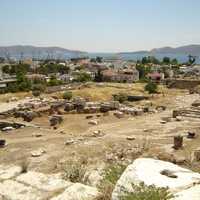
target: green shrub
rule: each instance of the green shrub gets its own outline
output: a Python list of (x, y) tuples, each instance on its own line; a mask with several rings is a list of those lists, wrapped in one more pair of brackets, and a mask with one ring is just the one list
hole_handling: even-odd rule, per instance
[(121, 175), (124, 171), (126, 167), (127, 166), (121, 165), (112, 165), (108, 167), (105, 171), (104, 180), (109, 182), (113, 184), (114, 185), (115, 185), (117, 181), (120, 177)]
[(44, 84), (34, 84), (32, 87), (33, 92), (34, 91), (37, 91), (44, 92), (46, 88), (46, 85)]
[(38, 90), (33, 90), (32, 93), (33, 96), (37, 97), (41, 95), (41, 92)]
[(50, 86), (56, 86), (64, 84), (63, 83), (63, 81), (61, 80), (59, 80), (55, 77), (57, 76), (51, 76), (49, 82), (47, 83), (49, 87)]
[(139, 186), (133, 185), (134, 189), (134, 192), (126, 194), (119, 200), (168, 200), (173, 198), (173, 196), (168, 190), (168, 188), (156, 188), (154, 185), (150, 186), (145, 186), (144, 183), (141, 183)]
[(100, 195), (94, 200), (111, 200), (112, 193), (116, 183), (124, 171), (126, 167), (125, 165), (109, 165), (105, 170), (103, 179), (100, 184), (99, 187)]
[(65, 91), (63, 94), (63, 99), (70, 100), (72, 97), (73, 96), (71, 91)]
[(6, 88), (6, 92), (10, 92), (14, 93), (19, 91), (18, 85), (15, 83), (11, 83), (13, 84), (9, 84), (7, 90)]
[(81, 162), (77, 161), (73, 161), (66, 163), (64, 167), (64, 171), (63, 176), (64, 179), (75, 183), (78, 182), (84, 182), (85, 172), (86, 174), (86, 168)]
[(92, 80), (92, 77), (90, 76), (91, 75), (85, 72), (80, 72), (77, 77), (76, 80), (76, 81), (81, 82), (88, 82)]
[(149, 94), (157, 93), (157, 88), (158, 90), (157, 84), (153, 82), (148, 82), (145, 86), (145, 91), (148, 91)]
[(118, 93), (120, 94), (113, 95), (114, 102), (115, 101), (120, 101), (118, 102), (122, 103), (128, 100), (128, 95), (124, 93)]
[(102, 185), (98, 188), (100, 192), (100, 194), (94, 199), (97, 200), (111, 200), (112, 198), (112, 193), (114, 188), (113, 184), (112, 184), (108, 182), (106, 183), (103, 184), (105, 185)]

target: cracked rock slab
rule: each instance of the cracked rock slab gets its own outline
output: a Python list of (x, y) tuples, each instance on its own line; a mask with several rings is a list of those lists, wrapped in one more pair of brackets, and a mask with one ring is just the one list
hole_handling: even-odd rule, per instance
[(52, 200), (93, 200), (98, 197), (99, 193), (100, 194), (96, 188), (84, 185), (79, 183), (76, 183), (74, 184), (68, 188), (60, 195), (51, 199)]
[(0, 165), (0, 180), (5, 180), (13, 178), (17, 176), (21, 173), (22, 169), (20, 166), (4, 166)]
[[(134, 184), (138, 185), (138, 184), (143, 182), (146, 186), (154, 185), (157, 187), (168, 187), (171, 192), (175, 194), (175, 193), (183, 191), (191, 187), (195, 184), (199, 184), (200, 180), (200, 174), (184, 168), (178, 166), (169, 162), (162, 161), (148, 158), (139, 158), (134, 161), (133, 164), (129, 165), (120, 178), (117, 183), (112, 194), (112, 200), (119, 200), (121, 196), (123, 196), (125, 192), (134, 192)], [(162, 173), (167, 172), (169, 173)], [(199, 198), (200, 200), (200, 195)]]
[(33, 187), (22, 185), (24, 184), (19, 183), (15, 181), (9, 180), (7, 180), (2, 183), (0, 183), (0, 195), (4, 197), (6, 198), (4, 199), (15, 200), (42, 200), (46, 199), (46, 195), (40, 191), (32, 188)]
[(200, 198), (200, 185), (195, 185), (197, 186), (194, 186), (188, 189), (182, 191), (174, 195), (177, 196), (172, 200), (199, 200)]
[(56, 175), (48, 175), (36, 172), (31, 172), (32, 171), (22, 174), (16, 178), (17, 181), (31, 186), (38, 189), (46, 191), (55, 191), (68, 188), (68, 187), (72, 185), (73, 184), (69, 182), (57, 177)]

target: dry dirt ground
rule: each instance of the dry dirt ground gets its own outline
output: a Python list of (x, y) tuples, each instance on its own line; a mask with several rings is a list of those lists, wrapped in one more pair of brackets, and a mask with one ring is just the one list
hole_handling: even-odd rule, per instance
[[(98, 117), (94, 113), (94, 118), (100, 123), (97, 125), (89, 125), (85, 114), (67, 114), (63, 115), (64, 119), (63, 123), (59, 126), (57, 130), (53, 130), (49, 125), (48, 118), (50, 116), (45, 115), (32, 121), (31, 124), (39, 126), (37, 127), (31, 126), (7, 132), (0, 132), (0, 139), (6, 139), (8, 145), (4, 148), (0, 148), (0, 164), (9, 164), (14, 163), (19, 164), (23, 162), (28, 161), (30, 169), (46, 173), (50, 173), (59, 172), (61, 164), (68, 160), (80, 158), (86, 160), (89, 164), (97, 166), (104, 162), (108, 162), (111, 156), (117, 152), (122, 154), (124, 149), (130, 150), (136, 148), (144, 148), (143, 156), (159, 157), (160, 155), (169, 154), (184, 156), (189, 159), (192, 151), (199, 146), (200, 140), (200, 136), (193, 140), (184, 138), (184, 148), (177, 151), (173, 150), (173, 136), (180, 134), (185, 135), (189, 131), (194, 131), (199, 135), (200, 125), (199, 120), (195, 120), (187, 118), (180, 121), (173, 120), (166, 123), (161, 122), (164, 120), (172, 117), (172, 110), (181, 107), (189, 107), (194, 100), (199, 99), (199, 95), (195, 94), (189, 96), (188, 91), (183, 91), (163, 89), (164, 92), (151, 98), (154, 105), (164, 105), (168, 108), (164, 111), (135, 117), (127, 116), (121, 119), (117, 119), (111, 112), (109, 116), (102, 116)], [(107, 89), (100, 88), (98, 94), (98, 88), (95, 89), (96, 94), (91, 95), (92, 89), (85, 89), (86, 93), (90, 93), (91, 98), (95, 99), (99, 96), (100, 100), (109, 98), (101, 96)], [(42, 148), (46, 152), (39, 157), (32, 157), (31, 152)], [(100, 130), (103, 134), (98, 137), (93, 137), (93, 131)], [(67, 145), (64, 143), (71, 140), (72, 138), (74, 143)], [(85, 90), (78, 90), (74, 92), (84, 94)], [(129, 136), (134, 137), (134, 140), (127, 140)], [(127, 85), (125, 85), (122, 90), (127, 91)], [(35, 134), (41, 134), (41, 137), (35, 137)], [(134, 159), (134, 155), (128, 159)], [(143, 92), (139, 87), (138, 91)], [(17, 119), (8, 119), (15, 121)], [(123, 160), (123, 154), (120, 158)]]

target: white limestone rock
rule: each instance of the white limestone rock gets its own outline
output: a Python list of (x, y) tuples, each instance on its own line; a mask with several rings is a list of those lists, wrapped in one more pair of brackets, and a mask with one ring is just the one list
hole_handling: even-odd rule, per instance
[(96, 188), (84, 185), (79, 183), (76, 183), (66, 189), (62, 194), (58, 196), (51, 199), (52, 200), (94, 200), (99, 194), (98, 190)]
[(66, 181), (60, 178), (56, 177), (56, 175), (46, 175), (41, 173), (35, 172), (31, 172), (32, 171), (22, 174), (16, 178), (17, 181), (23, 183), (23, 184), (27, 184), (40, 190), (49, 191), (56, 191), (62, 189), (64, 189), (72, 185), (72, 183)]
[(36, 150), (31, 152), (31, 156), (34, 157), (39, 157), (43, 155), (43, 154), (47, 152), (45, 150), (40, 148), (41, 149)]
[(20, 166), (6, 166), (0, 165), (0, 180), (5, 180), (10, 179), (17, 176), (21, 173), (22, 169)]
[[(118, 181), (113, 192), (112, 196), (112, 200), (119, 200), (120, 196), (123, 196), (124, 192), (132, 192), (134, 191), (133, 184), (138, 184), (142, 182), (147, 186), (154, 185), (157, 187), (167, 187), (169, 188), (171, 192), (175, 193), (191, 187), (196, 183), (200, 183), (200, 175), (199, 173), (195, 173), (187, 169), (183, 168), (171, 163), (163, 161), (147, 158), (139, 158), (134, 161), (133, 164), (129, 165)], [(168, 176), (160, 174), (163, 170), (167, 170), (171, 174), (177, 178), (172, 178)]]
[(88, 124), (93, 125), (98, 125), (98, 121), (96, 120), (92, 120), (88, 122)]
[(46, 198), (46, 194), (41, 192), (41, 191), (31, 188), (33, 187), (26, 186), (22, 184), (15, 181), (9, 180), (7, 180), (2, 183), (0, 183), (0, 195), (4, 197), (6, 198), (4, 199), (15, 200), (42, 200)]
[(182, 191), (175, 194), (176, 197), (172, 200), (199, 200), (200, 198), (200, 185), (195, 185), (197, 186), (194, 186), (188, 189)]
[(97, 187), (103, 179), (102, 173), (104, 173), (100, 170), (96, 170), (98, 169), (94, 170), (93, 170), (87, 173), (86, 172), (85, 179), (87, 180), (87, 184), (94, 187)]

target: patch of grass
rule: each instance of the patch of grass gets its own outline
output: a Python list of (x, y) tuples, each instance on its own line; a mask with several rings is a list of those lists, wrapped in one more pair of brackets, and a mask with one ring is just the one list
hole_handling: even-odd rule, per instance
[(118, 180), (126, 168), (126, 166), (122, 165), (112, 165), (110, 166), (105, 170), (104, 181), (108, 182), (114, 185), (115, 185)]
[(97, 200), (111, 200), (112, 196), (113, 186), (112, 184), (107, 182), (108, 183), (104, 183), (106, 184), (100, 186), (99, 191), (100, 191), (100, 195), (96, 198), (94, 199)]
[(67, 163), (64, 165), (63, 172), (64, 170), (63, 175), (63, 177), (64, 179), (75, 183), (78, 182), (82, 183), (84, 182), (84, 178), (86, 173), (86, 167), (82, 162), (76, 161), (72, 161)]
[(94, 200), (111, 200), (112, 196), (113, 188), (114, 190), (115, 185), (122, 174), (126, 168), (126, 166), (122, 165), (110, 165), (105, 169), (104, 176), (104, 177), (99, 186), (100, 195)]
[(65, 99), (66, 100), (70, 100), (71, 99), (73, 95), (71, 91), (65, 91), (62, 96), (64, 100)]
[(127, 166), (121, 165), (111, 165), (107, 167), (104, 174), (104, 178), (101, 183), (99, 187), (100, 192), (101, 194), (94, 200), (111, 200), (113, 190), (116, 183), (120, 177), (121, 175), (124, 171), (126, 167)]
[(150, 186), (145, 186), (144, 183), (140, 183), (142, 184), (138, 185), (139, 186), (133, 185), (134, 189), (134, 192), (126, 194), (119, 200), (168, 200), (173, 198), (174, 197), (168, 190), (168, 188), (156, 188), (154, 185)]
[[(143, 93), (144, 91), (144, 85), (142, 84), (132, 84), (114, 83), (102, 83), (104, 84), (102, 87), (98, 86), (95, 84), (91, 84), (90, 87), (81, 88), (81, 90), (73, 90), (74, 97), (75, 96), (79, 96), (85, 98), (87, 97), (88, 98), (92, 101), (108, 101), (113, 99), (113, 94), (124, 93), (139, 95)], [(130, 86), (130, 87), (127, 86), (131, 85)]]

